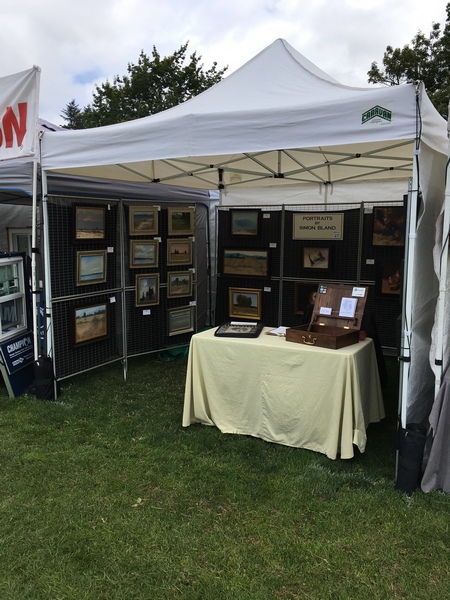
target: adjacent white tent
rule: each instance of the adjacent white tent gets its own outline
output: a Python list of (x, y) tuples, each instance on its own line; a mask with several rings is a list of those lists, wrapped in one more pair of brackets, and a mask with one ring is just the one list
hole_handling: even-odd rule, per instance
[(423, 419), (433, 398), (434, 378), (429, 362), (430, 336), (439, 284), (433, 270), (434, 225), (443, 201), (445, 164), (447, 151), (446, 123), (434, 109), (421, 83), (390, 87), (354, 88), (342, 85), (315, 66), (283, 40), (277, 40), (245, 65), (209, 90), (177, 107), (143, 119), (96, 129), (45, 133), (42, 142), (42, 166), (45, 174), (52, 172), (136, 182), (145, 182), (221, 190), (222, 202), (261, 202), (263, 198), (280, 198), (281, 188), (296, 205), (303, 201), (327, 203), (332, 193), (333, 200), (360, 201), (367, 195), (378, 194), (378, 199), (399, 200), (409, 190), (410, 233), (407, 246), (408, 268), (405, 289), (403, 335), (404, 368), (402, 395), (405, 399), (402, 420)]

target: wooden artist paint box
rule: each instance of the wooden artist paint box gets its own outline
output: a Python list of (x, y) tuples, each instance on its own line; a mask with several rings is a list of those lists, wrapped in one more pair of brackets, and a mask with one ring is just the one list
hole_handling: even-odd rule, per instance
[(332, 349), (337, 349), (357, 343), (360, 338), (360, 330), (369, 288), (362, 286), (355, 286), (339, 284), (319, 284), (314, 305), (311, 322), (302, 326), (291, 327), (286, 330), (286, 341), (307, 345)]

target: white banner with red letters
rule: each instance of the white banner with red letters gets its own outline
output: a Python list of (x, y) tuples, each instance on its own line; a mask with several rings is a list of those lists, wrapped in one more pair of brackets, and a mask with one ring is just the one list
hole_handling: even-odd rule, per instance
[(8, 76), (0, 77), (0, 160), (35, 155), (37, 146), (39, 88), (40, 76), (40, 68), (35, 66), (33, 68)]

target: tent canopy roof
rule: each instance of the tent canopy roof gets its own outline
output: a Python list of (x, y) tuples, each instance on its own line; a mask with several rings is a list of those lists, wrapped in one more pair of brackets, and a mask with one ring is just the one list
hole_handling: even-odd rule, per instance
[(100, 128), (44, 133), (42, 147), (42, 165), (45, 170), (128, 181), (165, 183), (207, 189), (245, 185), (252, 187), (312, 183), (333, 183), (350, 180), (396, 179), (410, 177), (414, 143), (420, 132), (421, 139), (434, 150), (447, 154), (446, 122), (433, 107), (422, 84), (409, 84), (391, 87), (354, 88), (340, 84), (314, 65), (283, 40), (278, 39), (235, 72), (205, 92), (176, 107), (142, 119)]

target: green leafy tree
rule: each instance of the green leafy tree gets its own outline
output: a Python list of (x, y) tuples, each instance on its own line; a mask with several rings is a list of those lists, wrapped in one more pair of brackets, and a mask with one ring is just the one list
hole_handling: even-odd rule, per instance
[(169, 56), (161, 57), (154, 45), (151, 58), (141, 51), (137, 64), (129, 63), (126, 76), (115, 76), (112, 83), (108, 81), (96, 87), (91, 104), (80, 110), (73, 99), (62, 112), (61, 116), (66, 122), (65, 128), (78, 129), (102, 126), (132, 120), (154, 114), (179, 104), (197, 95), (221, 80), (227, 68), (218, 69), (215, 61), (209, 70), (204, 69), (200, 56), (194, 51), (186, 61), (188, 42)]
[(429, 96), (434, 105), (443, 117), (447, 119), (448, 113), (448, 105), (450, 90), (450, 77), (449, 73), (450, 61), (450, 2), (446, 7), (446, 22), (443, 32), (439, 23), (433, 23), (431, 32), (428, 37), (419, 31), (413, 39), (410, 45), (395, 49), (391, 46), (387, 46), (382, 60), (383, 68), (379, 67), (377, 62), (373, 62), (368, 73), (368, 82), (377, 84), (396, 85), (418, 81), (423, 81)]

